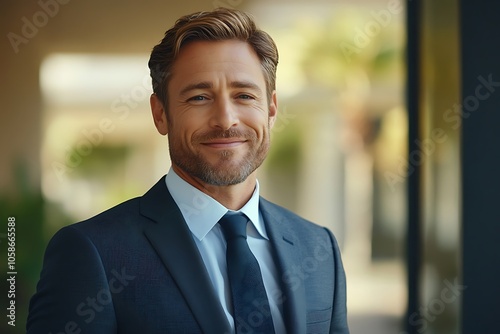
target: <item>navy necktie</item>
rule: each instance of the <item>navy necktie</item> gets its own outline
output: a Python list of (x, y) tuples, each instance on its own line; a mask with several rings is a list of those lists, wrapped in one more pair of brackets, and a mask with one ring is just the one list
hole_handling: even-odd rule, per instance
[(237, 334), (257, 333), (268, 334), (275, 333), (269, 303), (263, 283), (261, 272), (257, 261), (250, 249), (247, 242), (246, 226), (248, 222), (248, 218), (242, 214), (227, 214), (218, 222), (221, 226), (227, 242), (227, 249), (226, 253), (228, 277), (231, 289), (233, 306), (233, 314)]

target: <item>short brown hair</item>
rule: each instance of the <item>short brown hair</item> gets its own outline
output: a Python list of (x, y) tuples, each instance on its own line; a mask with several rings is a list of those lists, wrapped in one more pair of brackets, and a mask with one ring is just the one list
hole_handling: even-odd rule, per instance
[(276, 72), (278, 61), (278, 50), (272, 38), (265, 32), (257, 28), (255, 23), (249, 15), (238, 10), (223, 8), (218, 8), (209, 12), (199, 12), (184, 16), (177, 20), (174, 26), (166, 31), (165, 35), (161, 42), (153, 48), (148, 64), (152, 80), (153, 90), (167, 110), (167, 85), (172, 66), (181, 49), (186, 43), (194, 41), (215, 41), (235, 39), (246, 42), (253, 48), (260, 60), (266, 83), (267, 95), (269, 101), (273, 91), (275, 90)]

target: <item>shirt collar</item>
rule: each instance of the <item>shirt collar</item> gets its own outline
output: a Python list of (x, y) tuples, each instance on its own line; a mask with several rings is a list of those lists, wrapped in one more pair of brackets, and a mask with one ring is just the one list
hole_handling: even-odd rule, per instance
[[(165, 179), (166, 185), (172, 197), (179, 208), (189, 228), (195, 237), (201, 241), (228, 211), (234, 211), (228, 209), (211, 197), (191, 185), (176, 174), (171, 167)], [(239, 210), (233, 212), (239, 212), (243, 213), (248, 217), (256, 231), (263, 238), (268, 239), (264, 224), (259, 212), (259, 184), (257, 180), (255, 189), (249, 201)]]

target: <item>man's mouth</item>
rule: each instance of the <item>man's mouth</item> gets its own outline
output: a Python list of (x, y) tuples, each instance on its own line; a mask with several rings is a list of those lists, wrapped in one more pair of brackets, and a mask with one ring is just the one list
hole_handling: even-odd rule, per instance
[(237, 147), (247, 142), (247, 139), (241, 138), (217, 138), (219, 139), (215, 139), (203, 142), (201, 144), (211, 148), (232, 148)]

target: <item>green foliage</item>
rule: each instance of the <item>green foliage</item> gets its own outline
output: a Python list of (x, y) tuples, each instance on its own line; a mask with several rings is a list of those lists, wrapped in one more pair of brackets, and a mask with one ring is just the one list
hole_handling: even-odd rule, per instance
[(301, 140), (300, 131), (296, 123), (292, 121), (286, 126), (286, 130), (274, 133), (271, 149), (267, 158), (266, 163), (270, 170), (276, 170), (294, 172), (297, 170), (300, 160)]
[[(81, 163), (74, 170), (74, 177), (80, 178), (93, 177), (105, 173), (106, 175), (113, 174), (113, 172), (123, 168), (124, 163), (130, 155), (132, 148), (124, 145), (118, 146), (100, 145), (94, 147), (88, 156), (81, 156)], [(74, 147), (72, 151), (67, 157), (76, 156), (80, 154)], [(67, 161), (67, 165), (72, 162)]]
[[(2, 283), (1, 288), (2, 294), (6, 294), (8, 290), (6, 285), (7, 261), (7, 220), (9, 216), (15, 218), (15, 233), (16, 259), (15, 263), (16, 279), (16, 327), (8, 326), (5, 315), (8, 299), (1, 298), (0, 308), (4, 311), (3, 315), (4, 321), (0, 322), (0, 333), (25, 333), (25, 324), (27, 316), (29, 300), (34, 292), (40, 273), (42, 262), (43, 254), (47, 241), (44, 236), (45, 216), (45, 208), (47, 204), (38, 188), (32, 188), (25, 163), (17, 162), (13, 168), (14, 183), (16, 187), (16, 194), (0, 193), (0, 208), (2, 223), (0, 233), (0, 269), (2, 273), (1, 278)], [(62, 213), (59, 219), (64, 220)]]

